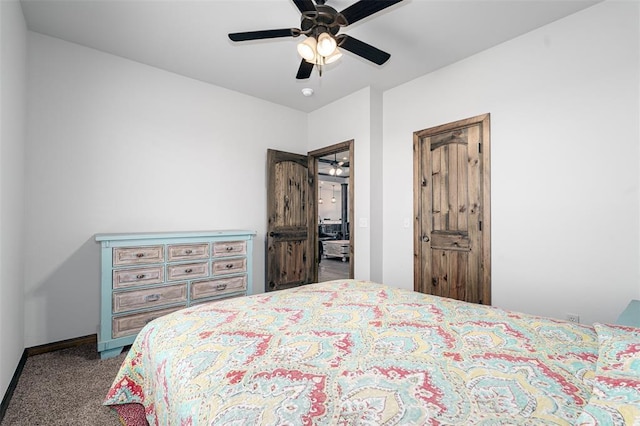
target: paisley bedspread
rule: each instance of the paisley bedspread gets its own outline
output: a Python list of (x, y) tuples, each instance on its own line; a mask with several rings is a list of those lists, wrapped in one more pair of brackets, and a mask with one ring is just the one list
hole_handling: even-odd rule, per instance
[[(575, 424), (591, 395), (598, 350), (598, 337), (593, 327), (542, 318), (413, 292), (365, 281), (345, 280), (315, 284), (283, 291), (209, 303), (181, 310), (152, 321), (138, 334), (104, 402), (118, 411), (124, 424), (179, 425), (427, 425), (449, 424), (470, 425), (566, 425)], [(132, 418), (131, 411), (143, 414), (147, 418)]]

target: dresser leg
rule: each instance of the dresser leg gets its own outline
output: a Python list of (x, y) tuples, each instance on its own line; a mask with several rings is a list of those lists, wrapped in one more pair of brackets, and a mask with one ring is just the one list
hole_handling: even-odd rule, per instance
[(108, 349), (101, 352), (100, 353), (100, 358), (102, 359), (106, 359), (115, 357), (121, 354), (123, 347), (117, 347), (119, 348)]

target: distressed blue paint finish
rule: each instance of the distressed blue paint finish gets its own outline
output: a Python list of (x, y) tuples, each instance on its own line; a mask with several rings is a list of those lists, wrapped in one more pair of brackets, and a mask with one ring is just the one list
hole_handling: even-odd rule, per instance
[[(246, 255), (225, 257), (221, 259), (246, 258), (246, 272), (233, 274), (215, 275), (216, 278), (230, 277), (246, 275), (247, 279), (247, 287), (246, 291), (224, 294), (217, 297), (211, 297), (210, 300), (253, 294), (253, 263), (252, 259), (254, 231), (240, 230), (221, 230), (213, 231), (169, 232), (145, 233), (127, 233), (95, 234), (95, 241), (101, 243), (101, 285), (100, 320), (97, 349), (103, 359), (116, 356), (121, 353), (123, 347), (132, 344), (135, 339), (136, 334), (117, 338), (112, 337), (112, 320), (114, 316), (112, 307), (113, 291), (113, 269), (125, 269), (151, 265), (164, 267), (164, 283), (143, 285), (121, 290), (128, 291), (155, 288), (160, 288), (169, 284), (174, 284), (178, 281), (168, 282), (167, 266), (196, 261), (201, 262), (205, 261), (209, 263), (209, 276), (191, 280), (187, 279), (178, 280), (187, 283), (187, 299), (186, 306), (191, 305), (191, 286), (193, 282), (214, 277), (211, 262), (220, 258), (213, 258), (213, 243), (224, 242), (244, 241), (246, 245)], [(117, 266), (113, 266), (113, 248), (123, 247), (158, 246), (162, 244), (164, 252), (164, 258), (162, 262)], [(178, 244), (196, 244), (199, 243), (209, 243), (209, 257), (205, 259), (173, 261), (169, 263), (168, 246)], [(122, 316), (151, 311), (151, 309), (138, 309), (117, 315)], [(155, 307), (152, 310), (158, 310), (185, 305), (174, 303)]]
[(621, 313), (616, 322), (618, 324), (627, 326), (640, 327), (640, 300), (631, 300), (631, 301), (625, 310)]

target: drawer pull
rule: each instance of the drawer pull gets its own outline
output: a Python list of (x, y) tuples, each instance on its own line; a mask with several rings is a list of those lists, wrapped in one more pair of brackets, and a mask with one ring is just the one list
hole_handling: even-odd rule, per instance
[(194, 272), (193, 271), (193, 269), (192, 268), (188, 268), (183, 272), (188, 273)]
[(233, 268), (234, 265), (232, 264), (227, 264), (225, 265), (227, 269), (229, 269)]
[(143, 279), (145, 276), (145, 274), (139, 274), (135, 277), (139, 280)]
[(233, 247), (231, 246), (227, 246), (226, 249), (226, 251), (233, 251)]
[(160, 317), (154, 317), (147, 319), (145, 322), (145, 324), (147, 324), (156, 319)]
[(225, 290), (227, 286), (227, 284), (219, 284), (216, 286), (216, 290), (221, 291), (221, 290)]
[(144, 257), (144, 253), (137, 253), (136, 256), (137, 258), (141, 258)]
[(147, 295), (145, 298), (145, 302), (152, 302), (157, 301), (159, 300), (161, 296), (158, 294), (150, 294), (152, 295)]
[(189, 255), (193, 253), (194, 252), (190, 249), (188, 249), (184, 252), (188, 255)]

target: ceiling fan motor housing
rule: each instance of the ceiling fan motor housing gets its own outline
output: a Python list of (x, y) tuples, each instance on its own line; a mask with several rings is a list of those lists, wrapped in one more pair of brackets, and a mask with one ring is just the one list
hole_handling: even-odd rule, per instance
[(306, 12), (302, 13), (301, 20), (301, 32), (311, 36), (316, 36), (323, 32), (328, 32), (334, 36), (337, 34), (341, 26), (346, 26), (347, 23), (344, 17), (333, 8), (323, 4), (318, 4), (316, 7), (316, 11)]

